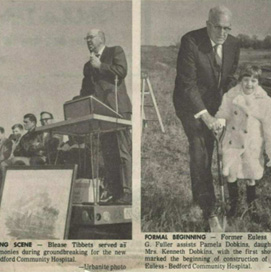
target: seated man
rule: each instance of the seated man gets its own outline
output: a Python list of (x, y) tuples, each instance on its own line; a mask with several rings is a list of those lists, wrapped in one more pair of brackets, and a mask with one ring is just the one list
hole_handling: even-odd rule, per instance
[(8, 160), (11, 154), (12, 150), (12, 141), (6, 138), (5, 135), (5, 131), (3, 127), (0, 127), (0, 186), (1, 186), (3, 179), (4, 181), (5, 173), (6, 161)]
[[(91, 178), (91, 167), (87, 168), (86, 165), (90, 165), (90, 159), (86, 155), (87, 150), (85, 145), (83, 141), (82, 142), (82, 137), (77, 137), (71, 136), (69, 137), (54, 133), (44, 132), (43, 135), (43, 142), (47, 159), (47, 163), (52, 164), (78, 164), (77, 178)], [(54, 117), (52, 113), (46, 111), (40, 112), (40, 121), (42, 126), (49, 125), (54, 123)]]
[(24, 127), (27, 132), (27, 133), (23, 135), (19, 143), (15, 149), (13, 155), (15, 156), (12, 160), (12, 164), (36, 165), (40, 165), (45, 164), (44, 147), (42, 138), (42, 134), (36, 132), (35, 130), (37, 122), (37, 120), (34, 114), (29, 113), (24, 116)]
[(15, 135), (19, 138), (24, 134), (24, 130), (23, 125), (19, 124), (14, 124), (11, 129), (12, 129), (13, 136), (14, 135)]
[[(54, 134), (48, 132), (44, 132), (42, 136), (43, 143), (45, 151), (47, 162), (47, 163), (52, 164), (56, 164), (56, 163), (58, 159), (58, 148), (63, 141), (63, 137), (62, 135)], [(48, 125), (54, 123), (54, 118), (53, 114), (49, 112), (44, 111), (40, 113), (40, 121), (42, 126)]]
[(89, 155), (90, 153), (90, 145), (88, 141), (85, 137), (75, 136), (69, 136), (68, 141), (62, 144), (61, 145), (58, 149), (59, 153), (59, 157), (58, 162), (65, 165), (65, 164), (70, 165), (76, 164), (78, 165), (77, 174), (77, 178), (81, 178), (90, 179), (93, 177), (92, 174), (91, 160)]
[(13, 153), (16, 147), (20, 141), (20, 140), (24, 133), (24, 129), (22, 125), (20, 124), (14, 124), (11, 129), (12, 129), (12, 133), (9, 137), (9, 138), (12, 142), (12, 151), (11, 155), (13, 158)]
[(5, 131), (3, 127), (0, 127), (0, 163), (8, 159), (10, 156), (12, 148), (12, 142), (8, 139), (5, 136)]

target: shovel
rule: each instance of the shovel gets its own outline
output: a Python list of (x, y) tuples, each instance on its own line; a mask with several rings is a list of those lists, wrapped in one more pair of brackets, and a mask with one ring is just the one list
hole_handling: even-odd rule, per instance
[(218, 176), (219, 183), (221, 195), (222, 213), (222, 222), (221, 226), (224, 232), (225, 230), (227, 225), (226, 210), (225, 194), (224, 185), (224, 179), (222, 175), (222, 166), (223, 168), (222, 161), (222, 142), (225, 135), (226, 130), (225, 121), (222, 123), (224, 123), (222, 129), (218, 131), (213, 131), (213, 133), (216, 143), (217, 162)]

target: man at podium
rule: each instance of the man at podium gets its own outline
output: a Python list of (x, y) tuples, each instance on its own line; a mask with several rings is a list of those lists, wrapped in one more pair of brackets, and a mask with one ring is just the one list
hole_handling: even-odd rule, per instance
[[(92, 95), (96, 97), (101, 101), (119, 113), (125, 119), (131, 119), (132, 108), (130, 100), (126, 90), (125, 79), (127, 72), (127, 63), (124, 51), (120, 46), (108, 47), (105, 44), (105, 36), (104, 32), (98, 29), (91, 29), (85, 38), (90, 54), (90, 59), (84, 66), (83, 72), (84, 76), (80, 93), (80, 96), (87, 96)], [(124, 131), (106, 133), (101, 136), (101, 146), (105, 168), (105, 181), (107, 189), (100, 199), (104, 202), (131, 202), (132, 165), (131, 150), (131, 139), (130, 132), (126, 130)]]

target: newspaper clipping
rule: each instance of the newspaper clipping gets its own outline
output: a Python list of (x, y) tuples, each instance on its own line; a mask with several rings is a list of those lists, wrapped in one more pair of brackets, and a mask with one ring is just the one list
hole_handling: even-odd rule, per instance
[(92, 271), (269, 271), (271, 267), (271, 188), (271, 51), (271, 1), (267, 0), (203, 0), (108, 0), (70, 1), (62, 0), (22, 1), (1, 1), (0, 22), (1, 26), (0, 63), (1, 120), (0, 127), (0, 272), (49, 271), (87, 272)]

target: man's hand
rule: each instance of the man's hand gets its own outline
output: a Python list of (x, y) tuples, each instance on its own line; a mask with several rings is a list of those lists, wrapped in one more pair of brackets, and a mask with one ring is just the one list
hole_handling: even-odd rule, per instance
[(90, 62), (93, 67), (99, 69), (101, 65), (101, 63), (100, 59), (93, 54), (93, 55), (90, 56)]
[(208, 128), (211, 130), (213, 129), (217, 121), (217, 119), (209, 114), (210, 113), (206, 112), (202, 114), (201, 117), (201, 118)]
[(70, 144), (67, 142), (65, 143), (63, 143), (60, 147), (56, 148), (61, 151), (65, 151), (65, 152), (70, 150), (71, 148)]
[(266, 165), (267, 167), (271, 167), (271, 160), (269, 160)]

